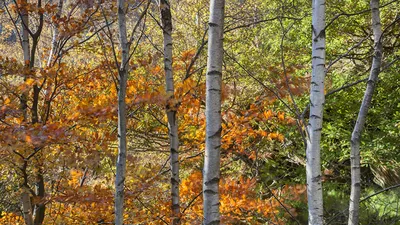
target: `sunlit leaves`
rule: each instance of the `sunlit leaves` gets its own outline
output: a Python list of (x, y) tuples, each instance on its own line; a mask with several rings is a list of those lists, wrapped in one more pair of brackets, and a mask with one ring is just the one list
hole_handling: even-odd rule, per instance
[(1, 212), (0, 217), (0, 223), (3, 224), (23, 224), (24, 222), (22, 216), (18, 215), (19, 214), (13, 213)]
[[(220, 209), (223, 223), (232, 224), (245, 221), (252, 224), (263, 224), (258, 218), (263, 217), (271, 220), (275, 223), (284, 223), (284, 219), (278, 219), (277, 214), (284, 211), (281, 203), (290, 210), (291, 214), (296, 214), (295, 209), (289, 207), (282, 199), (280, 203), (273, 197), (266, 198), (262, 199), (257, 196), (256, 188), (257, 182), (254, 180), (241, 177), (234, 179), (228, 178), (220, 181), (221, 203)], [(202, 211), (202, 197), (201, 193), (202, 187), (202, 175), (200, 171), (195, 171), (182, 181), (180, 189), (183, 203), (183, 207), (185, 207), (185, 213), (183, 217), (185, 223), (192, 224), (203, 220), (201, 219)], [(296, 186), (285, 186), (282, 191), (282, 194), (286, 196), (288, 200), (293, 200), (304, 201), (305, 185), (298, 185)]]
[[(24, 5), (17, 1), (18, 7), (14, 6), (14, 10), (27, 10), (32, 21), (37, 20), (37, 14), (45, 13), (45, 36), (41, 37), (34, 67), (29, 69), (23, 61), (8, 57), (0, 58), (1, 90), (6, 94), (1, 96), (0, 120), (0, 145), (1, 165), (11, 175), (26, 163), (29, 187), (34, 187), (35, 177), (41, 171), (45, 178), (46, 196), (42, 198), (32, 198), (34, 202), (45, 202), (47, 206), (45, 224), (70, 224), (113, 223), (113, 185), (117, 132), (116, 124), (117, 114), (116, 102), (118, 78), (118, 69), (114, 61), (114, 53), (118, 58), (120, 51), (114, 48), (117, 38), (114, 25), (102, 30), (89, 41), (81, 44), (82, 37), (95, 34), (97, 27), (102, 26), (106, 16), (110, 21), (117, 9), (110, 2), (104, 2), (101, 13), (95, 12), (95, 8), (79, 10), (83, 1), (71, 2), (60, 16), (56, 16), (56, 4), (48, 4), (41, 7), (31, 3)], [(126, 179), (126, 205), (125, 224), (160, 224), (162, 220), (171, 222), (168, 169), (168, 129), (165, 111), (176, 111), (179, 126), (180, 160), (182, 170), (181, 195), (183, 211), (182, 222), (189, 224), (200, 224), (202, 207), (200, 194), (202, 176), (201, 172), (205, 133), (205, 86), (202, 65), (205, 61), (203, 53), (197, 55), (197, 46), (204, 32), (201, 22), (206, 16), (202, 1), (194, 4), (198, 11), (196, 26), (183, 28), (181, 23), (175, 20), (177, 31), (174, 36), (188, 38), (174, 45), (173, 69), (175, 74), (175, 93), (167, 92), (164, 86), (165, 78), (162, 53), (153, 49), (160, 43), (155, 21), (148, 21), (138, 48), (129, 64), (132, 70), (127, 83), (128, 141), (128, 171)], [(254, 162), (274, 157), (273, 150), (256, 148), (268, 144), (282, 145), (287, 141), (279, 126), (293, 125), (294, 119), (275, 105), (276, 98), (270, 93), (248, 92), (235, 71), (222, 85), (223, 123), (222, 162), (232, 174), (225, 174), (221, 182), (223, 221), (228, 224), (243, 221), (256, 224), (259, 218), (272, 218), (280, 206), (275, 201), (259, 196), (257, 181), (235, 173), (240, 170), (244, 174), (248, 172), (248, 168), (239, 169), (230, 165), (233, 158), (242, 157)], [(60, 47), (71, 47), (70, 51), (57, 52), (52, 61), (48, 63), (50, 28), (58, 27), (59, 35), (56, 39)], [(274, 76), (274, 83), (286, 100), (288, 95), (282, 71), (274, 67), (266, 69)], [(304, 80), (295, 78), (293, 67), (287, 67), (290, 78), (289, 86), (294, 95), (303, 93)], [(32, 124), (33, 86), (40, 87), (38, 102), (38, 121)], [(23, 179), (23, 174), (19, 172), (10, 178), (17, 187)], [(26, 119), (21, 108), (21, 93), (27, 96)], [(11, 223), (22, 218), (10, 213), (0, 219), (12, 219)], [(227, 62), (225, 70), (231, 70), (231, 65)], [(86, 23), (89, 16), (93, 17)]]

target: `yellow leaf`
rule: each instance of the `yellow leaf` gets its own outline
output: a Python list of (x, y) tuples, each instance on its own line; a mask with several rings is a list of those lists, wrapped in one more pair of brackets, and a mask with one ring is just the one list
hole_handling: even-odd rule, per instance
[(28, 78), (25, 82), (26, 84), (30, 86), (31, 85), (35, 82), (35, 80), (31, 78)]
[(271, 137), (269, 138), (273, 139), (277, 138), (278, 135), (275, 133), (271, 133), (267, 135), (269, 136), (267, 137)]
[(284, 136), (282, 134), (278, 134), (278, 140), (281, 142), (285, 141), (284, 140)]
[(16, 118), (16, 122), (17, 124), (21, 124), (23, 121), (23, 117), (18, 117), (20, 118)]

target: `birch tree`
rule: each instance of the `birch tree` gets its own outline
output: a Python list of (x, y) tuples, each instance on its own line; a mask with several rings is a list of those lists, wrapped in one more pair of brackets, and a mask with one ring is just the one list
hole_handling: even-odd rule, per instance
[(122, 52), (121, 57), (121, 61), (118, 70), (119, 77), (118, 92), (118, 152), (116, 168), (115, 191), (115, 225), (123, 225), (124, 199), (124, 183), (126, 175), (126, 156), (127, 152), (126, 125), (126, 100), (125, 102), (127, 84), (128, 70), (129, 47), (127, 37), (125, 7), (125, 0), (117, 0), (118, 14), (118, 26), (119, 34), (120, 48)]
[[(25, 223), (29, 225), (31, 224), (38, 225), (42, 224), (45, 216), (45, 205), (42, 203), (33, 204), (30, 200), (30, 194), (41, 199), (45, 197), (44, 179), (40, 165), (37, 165), (36, 170), (35, 192), (30, 188), (28, 182), (28, 176), (27, 172), (29, 160), (39, 152), (39, 148), (34, 147), (34, 152), (30, 154), (30, 156), (26, 157), (21, 154), (19, 154), (23, 159), (24, 163), (21, 169), (23, 178), (21, 201)], [(39, 20), (35, 31), (31, 30), (29, 26), (29, 12), (27, 8), (29, 2), (25, 0), (20, 2), (21, 28), (21, 44), (23, 52), (23, 56), (24, 64), (27, 70), (32, 70), (35, 64), (35, 58), (40, 36), (43, 28), (44, 20), (43, 12), (38, 11)], [(38, 112), (39, 96), (41, 88), (37, 84), (33, 84), (33, 93), (32, 104), (30, 109), (31, 115), (31, 121), (33, 125), (39, 123)], [(28, 100), (29, 90), (27, 89), (21, 94), (20, 103), (21, 110), (23, 114), (23, 121), (28, 122)], [(38, 0), (37, 3), (38, 8), (42, 7), (42, 1)], [(25, 81), (29, 76), (27, 73), (23, 76)], [(32, 40), (32, 48), (30, 45), (30, 37)]]
[(171, 177), (171, 187), (172, 207), (173, 217), (172, 224), (179, 224), (180, 205), (179, 192), (179, 161), (178, 157), (179, 155), (178, 150), (179, 146), (178, 125), (176, 115), (176, 108), (174, 104), (174, 82), (172, 64), (173, 45), (172, 38), (172, 22), (170, 4), (167, 0), (160, 0), (159, 5), (160, 10), (161, 14), (161, 20), (163, 32), (164, 56), (164, 65), (166, 88), (166, 92), (169, 99), (168, 100), (166, 108), (168, 121), (170, 148), (170, 155)]
[[(23, 58), (25, 67), (29, 67), (30, 61), (30, 52), (29, 35), (28, 31), (29, 27), (29, 15), (27, 10), (23, 7), (21, 11), (21, 34), (23, 54)], [(27, 225), (33, 225), (32, 207), (30, 199), (29, 187), (28, 186), (27, 176), (24, 176), (23, 187), (21, 197), (21, 201), (24, 220)], [(23, 114), (23, 120), (26, 121), (27, 119), (27, 112), (28, 104), (27, 106), (28, 95), (27, 90), (21, 94), (20, 104), (21, 110)], [(24, 175), (26, 174), (26, 170), (27, 162), (25, 162), (23, 167), (24, 169)], [(28, 3), (26, 0), (21, 2), (23, 5)]]
[[(29, 66), (31, 60), (30, 57), (30, 53), (29, 32), (29, 16), (28, 11), (24, 8), (26, 7), (22, 7), (21, 12), (21, 35), (22, 43), (24, 66)], [(21, 109), (23, 113), (23, 118), (25, 122), (27, 119), (27, 98), (28, 92), (23, 92), (21, 98)], [(22, 5), (26, 5), (27, 1), (25, 0), (21, 2)]]
[[(118, 87), (117, 85), (118, 93), (118, 153), (116, 166), (115, 193), (115, 224), (119, 225), (123, 224), (124, 215), (124, 193), (126, 173), (127, 140), (126, 134), (127, 132), (126, 96), (127, 82), (129, 74), (129, 61), (134, 53), (134, 51), (130, 53), (130, 47), (134, 40), (136, 30), (147, 12), (151, 2), (149, 0), (145, 9), (140, 16), (137, 21), (128, 40), (126, 24), (126, 14), (128, 10), (129, 3), (124, 0), (117, 0), (118, 21), (119, 41), (121, 53), (121, 59), (119, 63), (117, 61), (118, 73)], [(136, 47), (140, 40), (140, 36), (136, 43)], [(115, 49), (113, 48), (114, 55), (116, 55)]]
[(323, 224), (323, 202), (322, 195), (321, 172), (320, 146), (322, 126), (323, 116), (323, 107), (325, 99), (324, 92), (324, 81), (326, 72), (325, 65), (325, 0), (313, 0), (312, 5), (313, 6), (312, 13), (312, 74), (310, 88), (310, 110), (309, 123), (307, 128), (308, 134), (306, 155), (307, 159), (306, 169), (307, 177), (307, 192), (308, 200), (309, 224), (315, 225), (318, 224)]
[[(59, 33), (59, 26), (58, 21), (57, 22), (53, 24), (53, 28), (52, 30), (53, 34), (52, 35), (51, 48), (48, 59), (47, 64), (48, 67), (51, 66), (53, 59), (53, 58), (57, 52), (58, 41)], [(56, 16), (56, 19), (59, 20), (61, 17), (63, 6), (63, 4), (64, 0), (58, 0)]]
[(351, 189), (349, 209), (349, 216), (348, 225), (355, 225), (359, 223), (359, 209), (361, 186), (360, 163), (360, 148), (361, 136), (366, 120), (369, 108), (371, 104), (373, 93), (374, 92), (380, 71), (381, 65), (383, 47), (381, 41), (382, 31), (380, 19), (379, 0), (371, 0), (370, 5), (372, 17), (372, 26), (374, 41), (374, 51), (371, 69), (363, 99), (361, 104), (356, 123), (353, 130), (351, 138), (351, 152), (350, 156), (351, 162)]
[(225, 0), (210, 0), (210, 7), (208, 53), (206, 82), (206, 137), (205, 156), (203, 176), (203, 211), (204, 225), (215, 224), (219, 224), (220, 220), (219, 205), (220, 205), (219, 194), (220, 166), (221, 129), (222, 131), (221, 120), (221, 92), (222, 72), (223, 50), (223, 38), (224, 16)]

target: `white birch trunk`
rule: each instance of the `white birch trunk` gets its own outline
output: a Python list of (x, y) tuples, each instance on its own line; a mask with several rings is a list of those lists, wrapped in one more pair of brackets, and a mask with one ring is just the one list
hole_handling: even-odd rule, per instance
[(381, 64), (383, 47), (381, 41), (382, 30), (381, 27), (379, 5), (379, 0), (371, 0), (370, 3), (372, 18), (372, 25), (374, 40), (374, 54), (372, 62), (372, 65), (365, 93), (361, 104), (356, 123), (351, 136), (351, 152), (350, 156), (351, 162), (351, 189), (349, 209), (349, 216), (348, 225), (357, 225), (359, 222), (359, 208), (361, 189), (360, 162), (360, 148), (361, 136), (366, 120), (368, 111), (371, 104), (373, 94), (380, 70)]
[[(22, 40), (23, 58), (25, 67), (29, 67), (30, 63), (30, 54), (29, 35), (28, 31), (29, 21), (29, 16), (27, 10), (23, 9), (21, 12), (22, 21), (21, 22), (21, 32)], [(23, 191), (21, 195), (21, 201), (24, 220), (26, 225), (33, 225), (32, 207), (29, 192), (26, 187), (23, 187)], [(27, 105), (28, 93), (24, 91), (21, 96), (21, 108), (23, 115), (24, 121), (27, 121)], [(26, 5), (26, 0), (21, 3)], [(26, 171), (26, 166), (25, 169)]]
[[(29, 15), (26, 9), (22, 9), (21, 12), (21, 18), (22, 16), (21, 25), (21, 31), (22, 41), (23, 55), (24, 65), (29, 68), (30, 62), (30, 53), (29, 34), (28, 30), (29, 24)], [(27, 110), (28, 106), (27, 105), (28, 93), (25, 91), (21, 96), (21, 109), (23, 113), (24, 122), (25, 121), (27, 120)], [(21, 5), (26, 5), (27, 1), (28, 0), (23, 0)]]
[(126, 104), (125, 100), (127, 83), (128, 69), (129, 47), (127, 39), (126, 21), (125, 8), (125, 0), (118, 0), (118, 19), (119, 33), (120, 47), (122, 51), (122, 59), (120, 64), (119, 73), (118, 107), (118, 152), (116, 168), (115, 193), (115, 225), (123, 225), (124, 201), (124, 185), (126, 174), (126, 156), (127, 152), (126, 131)]
[[(56, 53), (58, 49), (57, 48), (59, 32), (59, 25), (56, 23), (55, 22), (53, 29), (53, 34), (52, 38), (51, 47), (47, 64), (48, 67), (51, 66), (53, 58)], [(58, 19), (62, 18), (61, 17), (63, 5), (64, 0), (60, 0), (58, 1), (56, 17)]]
[(208, 52), (206, 83), (206, 144), (203, 177), (203, 203), (204, 209), (203, 216), (204, 218), (203, 225), (220, 224), (220, 216), (219, 207), (220, 203), (219, 196), (220, 164), (221, 130), (221, 91), (222, 73), (223, 51), (223, 38), (224, 16), (225, 0), (211, 0), (210, 5)]
[[(22, 44), (24, 60), (25, 65), (28, 64), (29, 66), (30, 56), (29, 35), (28, 31), (29, 23), (29, 16), (27, 10), (23, 9), (21, 10), (22, 22), (21, 20), (22, 39)], [(21, 2), (23, 3), (21, 4), (25, 5), (27, 1), (25, 0)]]
[(161, 19), (163, 31), (164, 53), (164, 67), (166, 79), (166, 91), (169, 98), (167, 103), (166, 110), (168, 121), (170, 144), (170, 153), (171, 159), (170, 163), (171, 169), (171, 189), (172, 207), (172, 211), (173, 215), (172, 224), (179, 224), (180, 211), (179, 190), (179, 157), (178, 152), (179, 144), (178, 129), (178, 125), (176, 115), (177, 111), (175, 105), (170, 105), (174, 103), (174, 82), (172, 66), (173, 50), (172, 35), (172, 19), (171, 14), (170, 3), (166, 0), (160, 0)]
[(309, 215), (308, 224), (317, 225), (323, 224), (323, 203), (321, 177), (321, 172), (320, 145), (323, 116), (323, 107), (325, 99), (324, 92), (324, 81), (326, 72), (325, 65), (325, 0), (313, 0), (312, 23), (312, 75), (310, 87), (310, 112), (309, 123), (307, 128), (308, 132), (307, 149), (306, 153), (307, 161), (306, 169), (307, 175), (307, 185), (308, 207)]

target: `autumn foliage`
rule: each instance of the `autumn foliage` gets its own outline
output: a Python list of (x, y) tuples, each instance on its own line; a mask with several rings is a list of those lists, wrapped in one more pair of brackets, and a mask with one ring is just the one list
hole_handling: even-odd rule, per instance
[[(106, 0), (102, 8), (98, 5), (86, 7), (87, 1), (77, 1), (65, 7), (65, 12), (58, 18), (56, 14), (57, 4), (47, 4), (39, 6), (31, 1), (18, 1), (8, 4), (9, 15), (2, 10), (2, 18), (14, 17), (22, 10), (27, 10), (33, 22), (39, 20), (40, 15), (45, 14), (45, 24), (36, 55), (36, 60), (31, 68), (21, 60), (22, 52), (16, 42), (10, 45), (1, 43), (0, 67), (0, 187), (5, 190), (6, 197), (0, 201), (0, 224), (24, 224), (19, 201), (23, 189), (29, 191), (32, 206), (46, 205), (44, 224), (109, 224), (113, 222), (114, 181), (117, 134), (116, 130), (117, 112), (116, 104), (118, 73), (113, 57), (121, 54), (115, 46), (116, 38), (104, 23), (109, 23), (117, 10)], [(171, 220), (168, 169), (168, 141), (165, 108), (176, 108), (179, 125), (181, 175), (180, 194), (182, 211), (179, 218), (182, 224), (202, 224), (202, 177), (201, 173), (205, 133), (205, 83), (202, 70), (203, 56), (195, 63), (197, 51), (194, 47), (179, 47), (176, 51), (173, 67), (176, 77), (174, 99), (164, 89), (164, 73), (159, 52), (143, 41), (140, 45), (142, 49), (134, 55), (129, 65), (132, 70), (127, 86), (128, 136), (129, 141), (126, 185), (125, 224), (168, 224)], [(245, 87), (227, 78), (222, 89), (223, 103), (222, 151), (221, 210), (223, 224), (263, 224), (270, 222), (284, 225), (297, 212), (286, 201), (304, 201), (304, 185), (288, 185), (270, 191), (258, 177), (248, 175), (253, 165), (274, 158), (275, 151), (266, 149), (259, 150), (253, 146), (269, 143), (283, 145), (286, 139), (281, 127), (293, 127), (297, 121), (279, 107), (276, 96), (257, 87), (257, 93), (247, 94), (255, 101), (248, 101), (240, 92)], [(53, 26), (59, 28), (58, 45), (59, 51), (53, 58), (49, 56), (51, 30)], [(306, 79), (295, 78), (295, 68), (291, 68), (293, 93), (300, 96), (305, 90)], [(284, 90), (282, 71), (270, 71), (282, 74), (273, 81), (283, 99), (288, 99), (288, 92)], [(37, 194), (35, 189), (39, 178), (43, 181), (44, 197)], [(21, 109), (21, 100), (26, 93), (28, 109)], [(34, 122), (32, 118), (36, 112), (39, 119)], [(14, 27), (9, 27), (3, 32), (10, 32)], [(153, 20), (148, 26), (157, 27)], [(156, 31), (153, 38), (158, 39)], [(35, 97), (35, 90), (40, 90)]]

